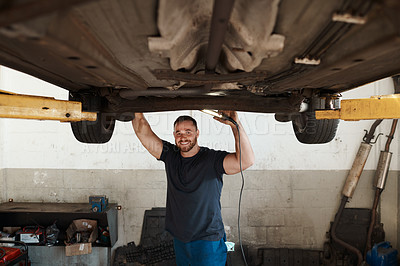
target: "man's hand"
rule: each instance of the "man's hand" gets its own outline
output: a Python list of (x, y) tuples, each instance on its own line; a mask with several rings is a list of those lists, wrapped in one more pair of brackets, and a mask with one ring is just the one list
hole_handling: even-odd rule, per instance
[[(223, 166), (225, 171), (227, 175), (239, 173), (242, 167), (243, 171), (254, 164), (254, 153), (251, 146), (249, 139), (244, 129), (239, 120), (238, 115), (236, 111), (227, 111), (219, 110), (218, 112), (223, 115), (229, 117), (234, 120), (237, 124), (237, 126), (227, 119), (213, 117), (218, 121), (225, 124), (230, 125), (235, 139), (235, 153), (231, 153), (226, 156), (224, 160)], [(240, 138), (240, 144), (238, 143)]]
[[(224, 116), (229, 117), (235, 121), (237, 123), (239, 122), (237, 113), (236, 111), (218, 110), (218, 113), (223, 115)], [(226, 119), (222, 118), (214, 117), (214, 119), (220, 122), (231, 126), (235, 126), (232, 122)]]

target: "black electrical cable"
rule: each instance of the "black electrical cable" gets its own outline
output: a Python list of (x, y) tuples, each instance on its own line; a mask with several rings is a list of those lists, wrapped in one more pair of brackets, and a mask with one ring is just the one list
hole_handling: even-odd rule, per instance
[(246, 266), (248, 265), (247, 262), (244, 252), (241, 239), (240, 226), (240, 217), (241, 203), (242, 195), (244, 187), (244, 178), (242, 166), (242, 156), (241, 151), (240, 132), (238, 123), (234, 122), (235, 126), (236, 125), (238, 131), (238, 135), (239, 153), (239, 158), (240, 170), (242, 181), (240, 193), (239, 197), (238, 214), (238, 232), (239, 242), (243, 259), (244, 262)]
[(240, 219), (241, 207), (241, 203), (242, 195), (244, 187), (244, 178), (242, 166), (242, 157), (241, 146), (240, 131), (238, 123), (231, 118), (229, 117), (222, 117), (232, 122), (236, 127), (238, 132), (239, 155), (239, 161), (241, 177), (242, 181), (240, 193), (239, 197), (238, 210), (238, 234), (239, 242), (241, 250), (243, 260), (246, 266), (248, 266), (247, 261), (245, 256), (241, 239), (240, 226)]
[(230, 117), (227, 116), (223, 114), (219, 114), (214, 111), (208, 112), (205, 110), (202, 111), (213, 116), (219, 117), (219, 118), (227, 120), (234, 124), (236, 126), (238, 133), (239, 154), (239, 162), (240, 170), (242, 181), (240, 193), (239, 197), (238, 214), (238, 236), (243, 260), (246, 266), (248, 266), (247, 261), (245, 256), (241, 239), (240, 226), (240, 218), (241, 202), (244, 186), (244, 178), (242, 164), (242, 159), (241, 144), (240, 133), (239, 124), (234, 120)]

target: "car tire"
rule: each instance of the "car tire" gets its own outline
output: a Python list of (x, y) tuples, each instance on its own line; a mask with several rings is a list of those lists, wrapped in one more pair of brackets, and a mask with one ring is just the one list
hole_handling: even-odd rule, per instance
[(83, 111), (97, 112), (97, 121), (88, 121), (70, 122), (72, 130), (74, 135), (77, 140), (83, 143), (95, 143), (100, 144), (108, 142), (112, 137), (115, 125), (115, 117), (111, 114), (105, 113), (100, 111), (101, 104), (103, 100), (101, 97), (93, 96), (90, 95), (70, 94), (70, 100), (74, 101), (78, 101), (82, 102), (82, 107)]
[(338, 127), (339, 121), (338, 119), (327, 119), (317, 120), (315, 117), (315, 112), (305, 112), (299, 114), (292, 122), (294, 132), (298, 141), (305, 144), (322, 144), (330, 142), (336, 136), (336, 132)]

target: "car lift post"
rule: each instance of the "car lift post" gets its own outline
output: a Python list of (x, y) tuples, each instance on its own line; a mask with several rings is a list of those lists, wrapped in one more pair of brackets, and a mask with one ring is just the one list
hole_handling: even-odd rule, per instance
[(393, 94), (389, 95), (372, 96), (371, 98), (357, 99), (342, 100), (340, 104), (342, 108), (334, 110), (316, 110), (315, 115), (316, 119), (339, 119), (349, 121), (367, 120), (386, 119), (396, 119), (400, 118), (400, 94)]
[(82, 112), (82, 103), (73, 101), (63, 100), (59, 100), (49, 97), (34, 96), (17, 94), (4, 91), (0, 91), (0, 118), (13, 118), (26, 119), (49, 120), (57, 120), (61, 122), (93, 121), (97, 121), (97, 113), (93, 112)]
[[(358, 266), (365, 262), (366, 254), (371, 245), (371, 235), (374, 223), (376, 207), (379, 200), (379, 196), (383, 189), (376, 185), (377, 189), (373, 207), (371, 221), (368, 232), (366, 247), (363, 257), (361, 251), (340, 239), (336, 235), (336, 228), (341, 217), (341, 214), (347, 202), (348, 198), (351, 198), (357, 185), (360, 176), (371, 148), (371, 140), (374, 136), (374, 132), (376, 128), (382, 121), (382, 119), (394, 119), (391, 132), (391, 138), (393, 136), (397, 121), (400, 117), (400, 94), (373, 96), (371, 98), (359, 99), (341, 100), (341, 109), (331, 110), (316, 110), (315, 115), (316, 119), (339, 119), (347, 121), (372, 120), (376, 120), (372, 126), (369, 132), (364, 139), (364, 143), (362, 143), (353, 164), (342, 193), (342, 200), (330, 233), (333, 240), (339, 244), (357, 255), (358, 260), (357, 264)], [(387, 175), (388, 166), (381, 171), (384, 171)], [(387, 153), (391, 139), (386, 146)], [(385, 161), (386, 165), (390, 163), (390, 159)]]

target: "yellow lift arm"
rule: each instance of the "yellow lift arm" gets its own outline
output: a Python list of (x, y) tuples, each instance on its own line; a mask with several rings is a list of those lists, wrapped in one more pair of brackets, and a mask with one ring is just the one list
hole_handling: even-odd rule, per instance
[(94, 112), (82, 112), (82, 106), (81, 102), (68, 101), (64, 100), (59, 100), (49, 97), (33, 96), (16, 94), (0, 90), (0, 118), (13, 118), (26, 119), (49, 120), (57, 120), (63, 122), (92, 121), (96, 121), (98, 115)]
[(357, 99), (341, 100), (341, 108), (336, 110), (319, 110), (315, 112), (316, 119), (339, 119), (349, 121), (367, 120), (386, 119), (400, 119), (400, 94), (394, 94), (390, 95), (371, 96), (371, 98)]

